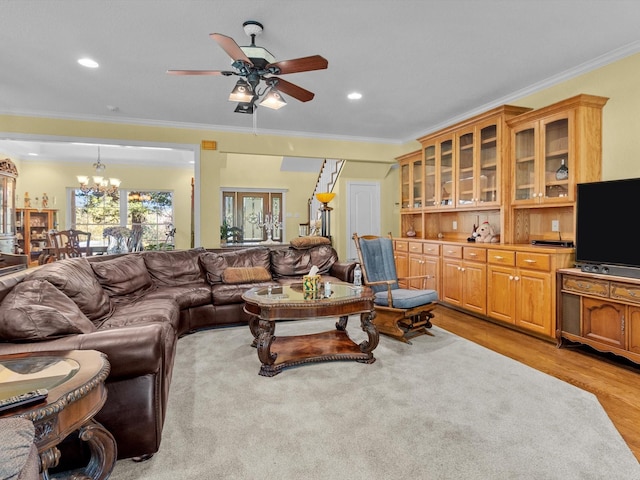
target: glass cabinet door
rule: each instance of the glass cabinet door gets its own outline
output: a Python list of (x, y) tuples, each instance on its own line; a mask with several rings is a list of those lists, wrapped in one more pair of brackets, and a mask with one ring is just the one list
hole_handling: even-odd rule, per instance
[(457, 187), (457, 201), (458, 207), (475, 203), (474, 190), (474, 134), (471, 132), (458, 136), (458, 150)]
[(439, 142), (439, 151), (440, 189), (440, 204), (443, 206), (453, 206), (453, 196), (454, 192), (453, 175), (453, 139), (450, 139)]
[(401, 208), (410, 208), (410, 166), (407, 164), (402, 164), (401, 167)]
[(515, 133), (514, 151), (514, 158), (515, 162), (514, 171), (514, 202), (523, 201), (530, 201), (537, 197), (536, 184), (535, 154), (536, 136), (536, 129), (533, 127), (520, 130)]
[(424, 179), (424, 205), (428, 207), (436, 206), (438, 202), (437, 198), (436, 183), (436, 149), (435, 145), (430, 145), (425, 148), (424, 153), (425, 162)]
[(412, 185), (412, 208), (420, 208), (423, 206), (422, 199), (423, 198), (422, 189), (423, 185), (422, 180), (423, 177), (422, 172), (422, 160), (417, 160), (412, 162), (412, 173), (411, 177)]
[(557, 199), (559, 201), (567, 201), (569, 194), (570, 175), (571, 167), (571, 159), (569, 155), (569, 120), (567, 117), (542, 123), (542, 129), (544, 152), (543, 162), (544, 164), (544, 192), (545, 200)]
[(478, 190), (479, 203), (500, 203), (499, 189), (497, 141), (498, 139), (497, 125), (493, 124), (480, 129), (480, 170)]

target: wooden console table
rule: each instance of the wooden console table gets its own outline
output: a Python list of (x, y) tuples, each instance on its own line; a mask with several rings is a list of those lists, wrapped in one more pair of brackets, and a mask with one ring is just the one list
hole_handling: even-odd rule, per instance
[(4, 412), (0, 417), (14, 416), (29, 419), (34, 423), (36, 435), (35, 441), (40, 457), (42, 479), (49, 479), (48, 469), (58, 465), (61, 456), (57, 446), (72, 432), (79, 430), (79, 438), (88, 444), (91, 455), (88, 465), (79, 471), (65, 473), (62, 478), (88, 478), (99, 480), (108, 479), (115, 464), (117, 448), (113, 436), (101, 425), (92, 419), (105, 403), (107, 393), (104, 383), (111, 368), (104, 354), (91, 350), (84, 351), (73, 350), (60, 352), (42, 352), (8, 355), (0, 358), (0, 398), (6, 398), (37, 389), (48, 389), (47, 401)]
[(558, 269), (557, 334), (558, 346), (563, 346), (569, 341), (588, 345), (599, 351), (614, 353), (640, 365), (640, 279), (582, 272), (579, 268)]
[[(257, 287), (250, 290), (243, 295), (245, 302), (244, 311), (252, 315), (249, 325), (254, 338), (253, 346), (257, 346), (258, 356), (262, 364), (259, 374), (264, 376), (273, 377), (285, 368), (306, 363), (325, 361), (354, 360), (363, 363), (373, 363), (375, 359), (372, 352), (377, 347), (380, 335), (372, 322), (374, 315), (374, 298), (372, 290), (368, 287), (357, 288), (349, 283), (331, 283), (331, 292), (325, 292), (324, 287), (314, 292), (303, 292), (302, 284), (268, 287)], [(339, 317), (335, 330), (305, 335), (291, 336), (275, 336), (275, 329), (277, 320), (301, 320), (318, 317)], [(360, 314), (362, 330), (367, 334), (368, 339), (358, 344), (349, 339), (346, 329), (349, 315)]]

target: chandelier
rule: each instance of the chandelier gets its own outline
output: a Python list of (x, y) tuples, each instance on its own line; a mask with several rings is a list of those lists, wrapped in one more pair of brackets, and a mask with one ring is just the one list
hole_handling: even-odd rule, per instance
[(92, 193), (98, 196), (108, 195), (113, 197), (117, 194), (121, 181), (116, 178), (106, 178), (101, 175), (106, 168), (105, 164), (101, 163), (100, 154), (100, 148), (98, 145), (98, 153), (97, 162), (93, 163), (93, 168), (95, 169), (96, 175), (92, 176), (93, 185), (89, 185), (89, 176), (79, 175), (77, 176), (77, 180), (80, 184), (80, 190), (84, 193)]

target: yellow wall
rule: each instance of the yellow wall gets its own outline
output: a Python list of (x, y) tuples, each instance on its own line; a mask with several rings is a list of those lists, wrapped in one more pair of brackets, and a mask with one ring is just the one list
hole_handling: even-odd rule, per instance
[(640, 133), (640, 54), (636, 54), (518, 100), (515, 104), (537, 108), (545, 106), (581, 93), (603, 96), (610, 98), (603, 110), (603, 157), (602, 180), (640, 177), (640, 156), (637, 145), (637, 139)]
[[(221, 132), (204, 129), (191, 129), (90, 122), (4, 115), (0, 117), (0, 131), (10, 137), (12, 133), (48, 136), (79, 137), (106, 140), (130, 140), (139, 142), (183, 144), (198, 147), (202, 140), (217, 140), (218, 151), (200, 151), (200, 203), (201, 245), (207, 247), (219, 246), (220, 206), (220, 188), (230, 186), (288, 188), (286, 209), (292, 216), (287, 219), (286, 240), (297, 235), (297, 218), (306, 219), (306, 200), (311, 194), (315, 177), (311, 180), (304, 174), (279, 172), (279, 161), (282, 156), (289, 156), (344, 159), (348, 161), (335, 190), (337, 195), (332, 204), (334, 211), (331, 230), (340, 257), (345, 254), (348, 235), (344, 232), (347, 214), (344, 210), (347, 181), (351, 180), (374, 179), (381, 182), (382, 210), (382, 232), (390, 231), (398, 235), (398, 169), (389, 169), (396, 157), (420, 147), (414, 139), (402, 145), (268, 135)], [(610, 97), (603, 114), (603, 179), (640, 177), (640, 163), (636, 156), (636, 139), (640, 125), (640, 89), (637, 82), (640, 72), (640, 54), (637, 54), (509, 103), (538, 108), (580, 93)], [(36, 191), (57, 192), (68, 186), (68, 172), (62, 172), (64, 179), (54, 182), (55, 175), (48, 176), (46, 184), (26, 179), (25, 163), (15, 160), (21, 173), (18, 190), (24, 192), (21, 181)], [(181, 218), (189, 200), (188, 193), (176, 193)], [(186, 220), (178, 218), (178, 246), (183, 247)], [(134, 171), (129, 169), (122, 177), (123, 182), (131, 182), (128, 175)], [(274, 155), (274, 160), (265, 160), (264, 155)], [(117, 176), (115, 166), (110, 175)], [(59, 204), (61, 196), (56, 194)]]
[[(122, 187), (128, 190), (169, 190), (174, 192), (174, 212), (176, 232), (176, 248), (188, 248), (190, 244), (190, 235), (191, 223), (190, 210), (191, 180), (193, 176), (193, 168), (173, 168), (161, 167), (145, 168), (114, 164), (108, 164), (106, 175), (123, 180)], [(70, 227), (66, 214), (66, 187), (77, 187), (76, 176), (80, 174), (92, 175), (90, 160), (86, 165), (75, 163), (48, 163), (44, 161), (21, 161), (18, 167), (19, 175), (16, 183), (18, 200), (17, 207), (23, 207), (24, 193), (28, 192), (32, 202), (46, 192), (49, 199), (49, 208), (58, 209), (58, 227), (61, 229)]]

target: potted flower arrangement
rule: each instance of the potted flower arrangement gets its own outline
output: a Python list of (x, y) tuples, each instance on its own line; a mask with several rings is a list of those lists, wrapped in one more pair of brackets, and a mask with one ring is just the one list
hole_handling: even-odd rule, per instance
[(111, 227), (108, 227), (103, 230), (103, 238), (109, 237), (109, 244), (107, 248), (107, 254), (124, 253), (129, 251), (127, 242), (131, 235), (131, 231), (129, 228), (121, 226), (115, 226)]

